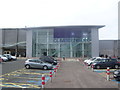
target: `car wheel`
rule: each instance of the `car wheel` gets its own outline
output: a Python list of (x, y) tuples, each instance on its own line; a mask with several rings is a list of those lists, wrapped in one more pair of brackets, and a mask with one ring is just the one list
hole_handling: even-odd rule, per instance
[(30, 68), (30, 65), (27, 65), (25, 66), (27, 70), (28, 69)]
[(46, 70), (49, 68), (47, 66), (43, 66), (43, 69)]
[(101, 69), (100, 68), (99, 64), (98, 66), (96, 66), (97, 69)]
[(117, 69), (119, 68), (119, 65), (116, 65), (114, 66), (116, 70)]

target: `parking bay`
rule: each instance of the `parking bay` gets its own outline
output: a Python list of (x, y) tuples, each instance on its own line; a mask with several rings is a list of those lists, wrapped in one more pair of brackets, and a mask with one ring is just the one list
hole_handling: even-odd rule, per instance
[[(106, 79), (107, 75), (106, 74), (106, 69), (94, 69), (94, 72), (98, 73), (100, 75)], [(118, 69), (110, 69), (110, 80), (118, 84), (120, 84), (120, 81), (116, 81), (113, 76), (113, 72)]]
[[(0, 76), (0, 80), (2, 83), (0, 85), (2, 88), (8, 88), (6, 87), (11, 88), (9, 87), (14, 88), (41, 88), (41, 84), (42, 80), (41, 81), (42, 74), (44, 74), (46, 79), (45, 82), (47, 82), (50, 78), (49, 79), (49, 74), (50, 70), (46, 70), (34, 69), (26, 69), (24, 68), (10, 73), (5, 74)], [(53, 70), (52, 71), (53, 73)]]

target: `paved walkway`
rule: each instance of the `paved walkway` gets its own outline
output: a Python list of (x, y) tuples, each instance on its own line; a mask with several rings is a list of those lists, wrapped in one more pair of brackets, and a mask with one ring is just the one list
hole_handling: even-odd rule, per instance
[(117, 88), (118, 86), (118, 84), (112, 81), (108, 81), (103, 77), (97, 73), (96, 72), (92, 72), (92, 70), (88, 69), (86, 69), (88, 68), (84, 66), (82, 62), (78, 61), (62, 61), (61, 66), (56, 74), (56, 77), (53, 77), (53, 81), (52, 84), (49, 80), (49, 83), (48, 81), (45, 87), (46, 88)]

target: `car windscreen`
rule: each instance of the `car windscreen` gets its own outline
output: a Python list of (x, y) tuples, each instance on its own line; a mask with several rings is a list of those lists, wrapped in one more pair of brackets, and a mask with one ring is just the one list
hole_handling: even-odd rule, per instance
[(104, 60), (102, 59), (95, 59), (94, 63), (95, 62), (102, 62)]

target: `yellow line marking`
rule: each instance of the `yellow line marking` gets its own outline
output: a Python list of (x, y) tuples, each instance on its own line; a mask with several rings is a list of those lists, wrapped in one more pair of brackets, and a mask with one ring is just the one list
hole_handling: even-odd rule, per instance
[(1, 80), (7, 80), (9, 79), (1, 78), (0, 79)]
[[(14, 87), (17, 86), (22, 88), (23, 87), (25, 86), (21, 86), (24, 85), (29, 85), (25, 87), (29, 88), (41, 88), (39, 86), (31, 84), (28, 84), (24, 83), (26, 84), (20, 83), (3, 83), (1, 84), (0, 85), (1, 86), (10, 87)], [(10, 85), (4, 85), (6, 84), (12, 84)], [(12, 85), (13, 85), (14, 86), (12, 86)]]
[(3, 74), (5, 75), (0, 75), (0, 77), (7, 75), (10, 75), (8, 74), (13, 73), (17, 71), (21, 71), (25, 69), (26, 68), (21, 68), (23, 69), (19, 69), (15, 71), (9, 73)]
[[(8, 77), (17, 75), (24, 74), (37, 75), (42, 75), (43, 73), (38, 73), (26, 72), (22, 72), (18, 73), (14, 73), (16, 74), (12, 73), (6, 74), (1, 77)], [(45, 76), (46, 75), (51, 75), (48, 73), (44, 73)]]
[[(36, 79), (36, 80), (40, 80), (41, 78), (14, 77), (15, 75), (21, 75), (21, 74), (30, 74), (30, 75), (42, 75), (43, 73), (40, 73), (38, 72), (38, 73), (29, 72), (33, 70), (28, 70), (24, 68), (17, 70), (10, 73), (6, 73), (7, 74), (1, 75), (0, 77), (2, 77), (0, 80), (8, 80), (8, 79), (4, 78), (3, 77), (13, 77), (13, 78), (33, 79), (33, 80)], [(33, 85), (33, 84), (27, 84), (26, 83), (24, 84), (24, 83), (6, 83), (5, 82), (4, 83), (2, 82), (2, 84), (0, 84), (0, 86), (4, 86), (4, 87), (15, 87), (16, 86), (16, 87), (21, 87), (21, 88), (25, 86), (20, 86), (20, 85), (29, 85), (25, 87), (30, 88), (32, 87), (32, 88), (41, 88), (38, 86), (37, 85)], [(44, 73), (44, 75), (51, 75), (49, 73)], [(4, 84), (11, 84), (11, 85), (4, 85)], [(36, 71), (40, 71), (40, 70), (36, 70)], [(14, 86), (14, 85), (16, 85)], [(42, 71), (42, 70), (41, 70)], [(26, 72), (27, 71), (27, 72)], [(13, 85), (13, 86), (12, 86)]]
[[(42, 75), (42, 73), (33, 73), (29, 72), (25, 72), (21, 74), (31, 74), (38, 75)], [(44, 75), (51, 75), (48, 73), (44, 73)]]
[(28, 79), (39, 80), (42, 78), (34, 78), (33, 76), (33, 78), (21, 77), (16, 77), (14, 78), (19, 78)]

